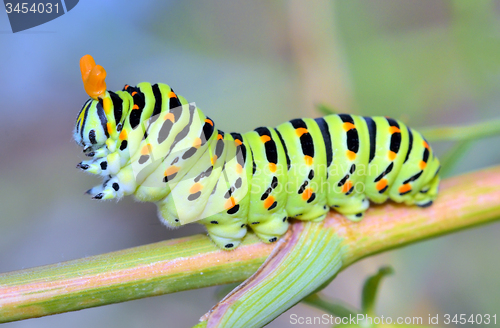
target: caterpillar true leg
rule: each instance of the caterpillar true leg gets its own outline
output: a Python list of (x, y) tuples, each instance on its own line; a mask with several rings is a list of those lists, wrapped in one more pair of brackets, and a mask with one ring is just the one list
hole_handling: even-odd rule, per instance
[(92, 161), (94, 160), (88, 161), (83, 161), (77, 165), (77, 168), (79, 168), (85, 171), (94, 174), (101, 175), (107, 175), (107, 163), (105, 159), (103, 159), (99, 161)]

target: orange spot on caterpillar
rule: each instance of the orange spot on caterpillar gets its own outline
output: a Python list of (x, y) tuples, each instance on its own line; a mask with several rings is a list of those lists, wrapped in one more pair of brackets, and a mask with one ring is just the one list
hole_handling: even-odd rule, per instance
[(231, 198), (227, 200), (225, 204), (226, 211), (227, 210), (228, 210), (235, 206), (236, 204), (234, 197), (229, 197)]
[(218, 156), (217, 155), (213, 155), (213, 157), (211, 157), (211, 164), (214, 165), (218, 158)]
[(396, 157), (398, 155), (394, 152), (389, 150), (388, 152), (388, 156), (389, 160), (393, 161)]
[(271, 140), (271, 138), (269, 136), (265, 135), (264, 135), (260, 137), (260, 140), (264, 143), (265, 143)]
[(384, 189), (387, 185), (388, 184), (388, 180), (386, 179), (381, 179), (376, 185), (376, 189), (380, 191), (380, 190)]
[(389, 128), (389, 132), (390, 134), (399, 133), (401, 132), (399, 128), (395, 126), (390, 126)]
[(298, 137), (300, 137), (304, 134), (309, 133), (307, 129), (305, 128), (297, 128), (295, 131)]
[(127, 134), (126, 130), (122, 130), (120, 133), (119, 138), (121, 140), (125, 140), (127, 138)]
[(164, 176), (169, 176), (173, 174), (178, 172), (180, 168), (176, 166), (170, 166), (169, 169), (168, 167), (164, 173)]
[(277, 165), (274, 163), (269, 163), (269, 167), (271, 172), (273, 173), (276, 172), (277, 168)]
[(343, 192), (341, 193), (346, 193), (351, 189), (353, 185), (351, 180), (348, 180), (342, 187), (341, 191)]
[(107, 115), (110, 114), (112, 105), (112, 102), (110, 98), (108, 97), (107, 97), (103, 99), (103, 107), (104, 111)]
[(429, 146), (427, 142), (425, 141), (423, 141), (423, 146), (428, 149), (429, 149)]
[(304, 158), (306, 165), (311, 166), (313, 163), (313, 158), (311, 156), (305, 155)]
[(140, 107), (136, 104), (134, 104), (132, 109), (134, 110), (138, 110), (139, 108)]
[(412, 189), (410, 184), (408, 183), (406, 184), (405, 184), (399, 187), (398, 191), (401, 193), (403, 193), (411, 191), (411, 189)]
[(214, 125), (212, 120), (207, 118), (206, 120), (205, 118), (205, 122), (213, 126)]
[(112, 131), (112, 124), (109, 122), (106, 124), (108, 133), (111, 133)]
[(149, 143), (145, 145), (144, 145), (142, 149), (141, 150), (141, 155), (147, 155), (152, 151), (152, 147)]
[(356, 153), (352, 152), (354, 151), (347, 150), (346, 153), (346, 157), (351, 161), (355, 160), (356, 158)]
[(133, 92), (132, 92), (131, 96), (133, 96), (137, 94), (137, 92), (135, 91)]
[(306, 188), (302, 194), (302, 199), (306, 201), (310, 198), (313, 192), (314, 191), (310, 188)]
[(166, 120), (170, 120), (173, 123), (175, 123), (175, 117), (173, 113), (167, 113), (164, 117), (165, 122)]
[(236, 172), (239, 174), (241, 174), (243, 170), (242, 166), (240, 164), (236, 164)]
[(171, 98), (177, 98), (177, 95), (173, 92), (172, 91), (170, 92), (169, 93), (168, 97)]
[(355, 129), (356, 128), (355, 125), (349, 122), (345, 122), (345, 124), (344, 122), (342, 126), (344, 130), (345, 132), (346, 130), (346, 132), (352, 129)]
[(264, 202), (264, 207), (267, 209), (268, 208), (274, 203), (275, 199), (271, 194), (270, 196), (268, 196)]
[(224, 137), (220, 134), (218, 134), (217, 139), (218, 140), (222, 140), (223, 138)]
[(201, 190), (203, 187), (204, 186), (200, 183), (196, 183), (190, 188), (189, 192), (192, 194), (194, 194)]
[(196, 137), (193, 143), (193, 147), (198, 148), (201, 146), (201, 142), (202, 143), (200, 138), (198, 137), (197, 139)]
[(127, 90), (129, 86), (127, 83), (124, 87), (125, 90)]
[(236, 139), (235, 138), (235, 142), (237, 145), (238, 146), (242, 145), (242, 142), (240, 140)]
[(420, 160), (419, 166), (421, 170), (424, 170), (426, 168), (427, 164), (427, 163), (422, 160), (421, 162)]

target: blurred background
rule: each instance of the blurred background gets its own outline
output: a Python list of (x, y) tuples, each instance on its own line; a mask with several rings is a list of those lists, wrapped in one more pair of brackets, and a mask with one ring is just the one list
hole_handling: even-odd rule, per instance
[[(130, 197), (119, 202), (95, 202), (82, 193), (101, 180), (78, 171), (74, 166), (85, 157), (71, 138), (77, 113), (86, 99), (78, 64), (81, 56), (90, 53), (108, 72), (107, 85), (110, 90), (119, 90), (127, 83), (133, 85), (143, 81), (168, 83), (180, 94), (194, 102), (211, 117), (221, 130), (242, 132), (263, 125), (273, 126), (290, 119), (305, 116), (320, 116), (314, 106), (323, 103), (352, 114), (393, 116), (416, 128), (444, 124), (466, 124), (500, 118), (500, 1), (437, 0), (261, 1), (226, 0), (208, 1), (179, 0), (130, 2), (86, 0), (79, 3), (72, 11), (53, 21), (23, 32), (12, 34), (6, 14), (0, 14), (0, 116), (0, 273), (89, 256), (202, 232), (202, 226), (190, 225), (174, 231), (166, 230), (157, 219), (155, 205), (136, 202)], [(448, 313), (500, 313), (500, 254), (500, 224), (496, 223), (420, 243), (363, 260), (341, 273), (324, 293), (359, 307), (363, 280), (383, 265), (392, 265), (396, 273), (382, 283), (377, 312), (385, 316), (424, 316)], [(46, 327), (190, 327), (217, 301), (213, 287), (6, 324), (5, 328)], [(455, 175), (500, 163), (500, 136), (477, 141), (450, 174)], [(271, 323), (269, 327), (290, 327), (290, 314), (319, 317), (323, 312), (299, 304)], [(451, 146), (447, 143), (433, 144), (439, 157)]]

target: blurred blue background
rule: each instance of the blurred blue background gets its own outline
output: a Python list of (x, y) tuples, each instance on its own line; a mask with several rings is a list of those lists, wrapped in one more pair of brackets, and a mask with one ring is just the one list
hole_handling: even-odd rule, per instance
[[(84, 158), (81, 150), (72, 140), (72, 131), (77, 114), (86, 98), (78, 66), (80, 57), (90, 53), (108, 72), (107, 85), (112, 91), (144, 81), (169, 83), (180, 94), (194, 102), (211, 117), (221, 130), (242, 132), (263, 125), (276, 125), (286, 120), (304, 116), (319, 116), (314, 105), (325, 102), (343, 112), (366, 115), (385, 115), (400, 119), (415, 127), (443, 124), (468, 124), (500, 117), (500, 1), (478, 1), (361, 0), (339, 1), (316, 0), (264, 1), (106, 1), (82, 0), (72, 11), (53, 21), (23, 32), (12, 34), (6, 14), (0, 14), (0, 100), (0, 273), (73, 259), (202, 232), (202, 226), (192, 225), (170, 232), (158, 222), (155, 205), (134, 202), (130, 197), (117, 203), (92, 201), (83, 192), (99, 182), (98, 178), (81, 173), (74, 166)], [(397, 273), (383, 282), (377, 312), (386, 316), (424, 316), (448, 313), (499, 313), (500, 225), (496, 223), (421, 243), (366, 259), (345, 270), (324, 292), (359, 307), (362, 282), (382, 265), (391, 264)], [(46, 327), (191, 327), (216, 301), (214, 287), (7, 324), (5, 328)], [(453, 175), (500, 163), (500, 136), (476, 142), (453, 171)], [(271, 323), (269, 327), (289, 327), (292, 312), (301, 316), (320, 316), (322, 312), (299, 304)], [(438, 155), (444, 154), (451, 144), (440, 143), (433, 145)]]

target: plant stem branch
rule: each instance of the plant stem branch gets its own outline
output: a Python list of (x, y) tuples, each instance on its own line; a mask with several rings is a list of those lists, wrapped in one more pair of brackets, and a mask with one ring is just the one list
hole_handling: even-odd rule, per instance
[(417, 130), (422, 133), (429, 142), (438, 141), (450, 141), (473, 140), (496, 135), (500, 134), (500, 119), (494, 120), (462, 126), (441, 126), (422, 128)]
[(342, 318), (356, 317), (359, 311), (340, 301), (328, 299), (326, 296), (320, 293), (316, 293), (304, 298), (302, 302), (309, 305), (322, 310), (332, 315)]
[[(206, 236), (199, 235), (166, 241), (111, 253), (30, 269), (0, 274), (0, 323), (37, 317), (186, 290), (243, 281), (256, 271), (272, 251), (274, 244), (262, 244), (253, 234), (249, 234), (242, 245), (233, 251), (223, 251), (216, 248)], [(371, 207), (365, 218), (359, 223), (352, 222), (332, 211), (323, 224), (332, 227), (342, 239), (343, 255), (343, 268), (367, 256), (414, 242), (492, 221), (500, 217), (500, 166), (445, 180), (442, 185), (439, 197), (433, 206), (423, 209), (390, 203)]]

